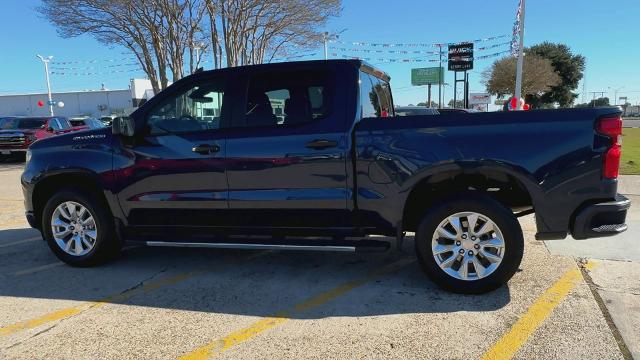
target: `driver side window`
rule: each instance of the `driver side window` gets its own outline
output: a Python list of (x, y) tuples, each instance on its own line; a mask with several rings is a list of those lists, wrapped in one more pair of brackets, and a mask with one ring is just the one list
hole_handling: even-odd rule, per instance
[(197, 83), (192, 86), (172, 95), (157, 105), (148, 115), (146, 120), (147, 126), (151, 135), (160, 135), (170, 133), (184, 133), (219, 129), (221, 126), (224, 91), (223, 81), (216, 79)]

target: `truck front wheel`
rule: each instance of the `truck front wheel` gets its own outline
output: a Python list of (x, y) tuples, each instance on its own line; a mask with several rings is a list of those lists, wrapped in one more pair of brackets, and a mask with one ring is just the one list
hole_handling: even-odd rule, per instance
[(422, 268), (431, 280), (446, 290), (458, 293), (471, 294), (484, 293), (495, 289), (508, 282), (517, 270), (522, 260), (524, 243), (521, 227), (510, 209), (485, 194), (469, 191), (439, 202), (429, 209), (419, 225), (415, 239), (417, 255)]
[(96, 265), (110, 259), (117, 254), (120, 249), (120, 243), (115, 234), (113, 220), (105, 205), (94, 195), (88, 192), (73, 190), (62, 190), (52, 196), (47, 203), (42, 214), (42, 231), (45, 239), (51, 249), (58, 258), (69, 265), (83, 267)]

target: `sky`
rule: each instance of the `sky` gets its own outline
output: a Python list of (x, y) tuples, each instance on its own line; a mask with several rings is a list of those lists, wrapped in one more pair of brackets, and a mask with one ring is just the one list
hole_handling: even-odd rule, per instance
[[(416, 104), (427, 99), (426, 87), (410, 86), (410, 68), (436, 66), (433, 62), (399, 63), (383, 62), (376, 59), (432, 59), (433, 55), (423, 54), (366, 53), (350, 49), (410, 50), (433, 50), (427, 47), (413, 48), (385, 48), (348, 44), (353, 42), (368, 43), (446, 43), (511, 34), (519, 0), (469, 0), (447, 1), (419, 0), (343, 0), (343, 10), (340, 16), (331, 20), (325, 30), (335, 33), (341, 32), (339, 40), (346, 43), (330, 43), (329, 57), (356, 56), (373, 58), (370, 62), (391, 75), (395, 103), (399, 105)], [(104, 86), (111, 89), (126, 89), (132, 77), (145, 77), (125, 49), (103, 45), (88, 35), (67, 39), (59, 37), (54, 27), (40, 17), (35, 10), (39, 0), (3, 0), (3, 10), (0, 15), (0, 95), (46, 92), (43, 66), (35, 54), (53, 55), (51, 82), (53, 91), (96, 90)], [(614, 98), (614, 89), (618, 89), (617, 96), (627, 96), (633, 105), (640, 103), (640, 74), (637, 67), (640, 62), (640, 0), (528, 0), (525, 21), (525, 47), (547, 41), (565, 43), (575, 53), (584, 55), (587, 60), (585, 75), (586, 89), (585, 102), (593, 98), (592, 92), (603, 92), (610, 98)], [(480, 73), (499, 57), (477, 60), (470, 74), (470, 92), (484, 92), (485, 88), (480, 82)], [(301, 59), (323, 59), (322, 47), (303, 51), (299, 54), (311, 54)], [(477, 56), (508, 50), (507, 45), (476, 52)], [(510, 41), (508, 37), (476, 44), (476, 48)], [(445, 87), (446, 102), (453, 96), (453, 88)], [(453, 72), (446, 72), (445, 82), (453, 83)], [(583, 83), (574, 91), (581, 94), (577, 102), (582, 102)], [(437, 100), (437, 87), (433, 87), (433, 99)], [(205, 70), (211, 65), (205, 62)]]

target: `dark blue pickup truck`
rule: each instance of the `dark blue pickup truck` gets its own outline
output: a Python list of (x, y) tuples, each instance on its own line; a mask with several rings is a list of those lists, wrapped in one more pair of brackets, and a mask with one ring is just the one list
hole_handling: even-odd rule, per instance
[(56, 256), (73, 266), (93, 266), (114, 256), (125, 241), (155, 246), (353, 251), (386, 249), (400, 242), (406, 232), (415, 232), (416, 255), (428, 276), (441, 286), (455, 292), (480, 293), (494, 289), (510, 279), (522, 260), (524, 241), (517, 217), (535, 212), (538, 240), (564, 238), (569, 234), (578, 239), (614, 235), (626, 230), (625, 219), (630, 202), (616, 193), (621, 139), (621, 114), (618, 108), (600, 108), (396, 117), (388, 75), (356, 59), (259, 65), (200, 72), (175, 82), (129, 116), (116, 119), (112, 128), (73, 133), (39, 141), (31, 145), (22, 179), (27, 217), (32, 226), (39, 229)]

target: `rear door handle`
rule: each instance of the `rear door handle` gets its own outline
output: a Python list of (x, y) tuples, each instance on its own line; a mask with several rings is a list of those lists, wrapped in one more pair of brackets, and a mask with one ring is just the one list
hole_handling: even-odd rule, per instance
[(216, 153), (220, 151), (220, 147), (217, 145), (203, 144), (193, 147), (192, 150), (193, 152), (198, 153), (203, 155), (207, 155), (212, 153)]
[(334, 141), (322, 139), (320, 140), (314, 140), (307, 143), (306, 146), (307, 148), (316, 149), (324, 149), (336, 147), (338, 146), (338, 142)]

